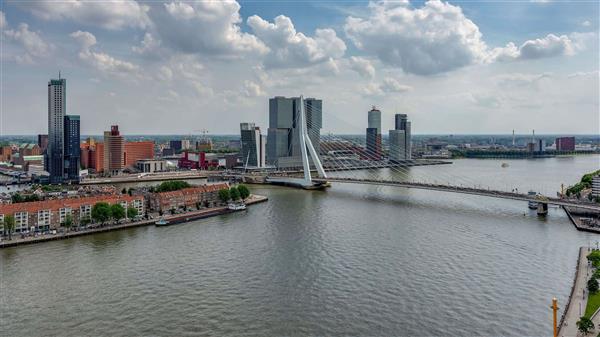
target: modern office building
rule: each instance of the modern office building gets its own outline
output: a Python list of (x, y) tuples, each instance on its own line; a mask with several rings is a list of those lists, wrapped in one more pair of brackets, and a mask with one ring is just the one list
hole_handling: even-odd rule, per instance
[(390, 161), (400, 161), (411, 160), (411, 123), (408, 119), (406, 114), (395, 114), (395, 129), (389, 131), (389, 157)]
[(266, 158), (265, 149), (266, 151), (265, 137), (261, 133), (260, 128), (256, 127), (254, 123), (240, 123), (241, 143), (241, 160), (244, 167), (264, 167), (266, 163), (265, 156)]
[(79, 181), (79, 174), (81, 161), (80, 160), (80, 116), (76, 115), (66, 115), (64, 118), (64, 177), (65, 180), (73, 182)]
[(557, 152), (558, 151), (575, 151), (575, 137), (558, 137), (560, 138), (556, 138), (555, 143)]
[(124, 152), (123, 156), (124, 160), (124, 167), (134, 167), (139, 160), (149, 160), (154, 158), (154, 141), (140, 141), (136, 142), (124, 142)]
[[(282, 168), (297, 167), (302, 166), (299, 129), (297, 126), (297, 122), (300, 110), (300, 97), (294, 97), (288, 98), (280, 96), (269, 99), (269, 125), (266, 146), (267, 153), (266, 158), (267, 163)], [(313, 98), (305, 98), (304, 101), (306, 116), (307, 131), (316, 152), (320, 154), (320, 130), (322, 127), (322, 100)]]
[(377, 109), (374, 105), (368, 113), (368, 126), (366, 130), (366, 155), (368, 159), (375, 160), (380, 160), (382, 153), (382, 147), (381, 124), (381, 111)]
[(59, 74), (59, 79), (51, 79), (48, 83), (48, 143), (47, 152), (45, 160), (45, 167), (50, 175), (49, 179), (50, 183), (62, 183), (64, 174), (64, 120), (66, 112), (66, 79), (61, 79)]
[(183, 147), (182, 145), (182, 141), (180, 140), (172, 140), (170, 141), (169, 142), (169, 148), (173, 149), (176, 153), (177, 152), (181, 151)]
[(38, 139), (37, 144), (40, 148), (43, 154), (45, 152), (48, 146), (48, 135), (46, 134), (38, 134)]
[(112, 125), (110, 131), (105, 131), (104, 134), (104, 165), (103, 163), (104, 172), (108, 174), (113, 175), (121, 173), (124, 167), (124, 138), (120, 134), (118, 129), (118, 125)]

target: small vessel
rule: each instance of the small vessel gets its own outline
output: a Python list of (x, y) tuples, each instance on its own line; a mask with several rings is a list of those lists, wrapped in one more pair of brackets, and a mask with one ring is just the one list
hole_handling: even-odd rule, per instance
[(169, 221), (167, 221), (163, 218), (162, 217), (157, 221), (156, 220), (155, 225), (158, 226), (165, 226), (169, 225)]
[(246, 209), (246, 205), (243, 203), (232, 203), (228, 204), (228, 209), (233, 211), (244, 210)]
[(504, 168), (509, 167), (509, 164), (504, 162), (504, 163), (501, 164), (501, 167)]
[[(528, 208), (534, 210), (536, 210), (538, 207), (538, 202), (532, 201), (528, 201)], [(537, 196), (537, 192), (529, 190), (528, 195), (529, 197), (533, 197)]]

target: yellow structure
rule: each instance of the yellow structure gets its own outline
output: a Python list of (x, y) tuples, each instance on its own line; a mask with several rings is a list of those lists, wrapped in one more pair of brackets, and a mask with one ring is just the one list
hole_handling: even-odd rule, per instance
[(553, 336), (556, 337), (558, 336), (557, 317), (558, 308), (557, 299), (555, 298), (552, 299), (552, 304), (551, 308), (553, 309)]

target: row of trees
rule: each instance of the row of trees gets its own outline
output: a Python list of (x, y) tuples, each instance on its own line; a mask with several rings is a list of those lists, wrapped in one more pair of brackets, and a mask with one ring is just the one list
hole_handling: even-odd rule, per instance
[[(587, 257), (588, 260), (592, 265), (596, 269), (587, 283), (587, 288), (590, 295), (596, 294), (600, 289), (598, 281), (600, 277), (600, 269), (598, 269), (600, 266), (600, 251), (594, 249)], [(576, 323), (579, 331), (586, 335), (590, 331), (594, 329), (594, 325), (590, 317), (583, 315)], [(588, 295), (588, 302), (590, 298)]]
[[(80, 220), (80, 225), (85, 225), (91, 222), (92, 220), (103, 225), (111, 219), (117, 222), (126, 216), (129, 218), (134, 218), (139, 215), (137, 209), (133, 207), (128, 207), (126, 210), (121, 204), (115, 204), (111, 205), (105, 202), (99, 202), (92, 207), (91, 218), (87, 217), (82, 217)], [(12, 234), (15, 229), (15, 218), (11, 215), (6, 215), (2, 223), (4, 230), (8, 235), (10, 241), (12, 238)], [(66, 228), (71, 228), (74, 224), (73, 218), (71, 214), (67, 214), (65, 219), (60, 225)]]
[(223, 202), (227, 202), (230, 200), (236, 201), (242, 199), (242, 200), (248, 198), (250, 195), (250, 191), (247, 186), (243, 185), (244, 184), (240, 184), (236, 187), (232, 187), (229, 189), (223, 189), (219, 190), (218, 195), (219, 193), (219, 199)]

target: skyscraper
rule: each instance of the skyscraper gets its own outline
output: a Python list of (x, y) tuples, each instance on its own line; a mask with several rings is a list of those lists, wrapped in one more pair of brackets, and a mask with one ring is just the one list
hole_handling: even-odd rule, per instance
[[(300, 139), (299, 129), (296, 124), (300, 110), (300, 97), (295, 97), (289, 98), (278, 96), (269, 100), (269, 119), (268, 138), (266, 146), (267, 150), (267, 162), (272, 165), (275, 165), (281, 168), (295, 167), (302, 166), (301, 158)], [(316, 152), (319, 153), (320, 149), (320, 130), (322, 126), (322, 100), (311, 98), (304, 98), (305, 106), (307, 131)]]
[(260, 128), (256, 127), (254, 123), (240, 123), (241, 143), (241, 159), (244, 166), (263, 167), (265, 166), (265, 150), (264, 138), (261, 134)]
[(366, 131), (366, 155), (368, 159), (375, 160), (380, 160), (382, 151), (381, 140), (381, 111), (377, 109), (374, 105), (368, 113), (368, 127)]
[(65, 115), (64, 120), (64, 179), (71, 181), (79, 181), (79, 173), (81, 161), (80, 160), (80, 116), (76, 115)]
[(392, 161), (398, 161), (411, 160), (411, 122), (407, 118), (407, 114), (395, 114), (395, 130), (389, 130), (389, 159)]
[(61, 79), (59, 74), (59, 79), (51, 79), (48, 83), (48, 146), (45, 159), (45, 167), (50, 175), (50, 183), (62, 183), (64, 174), (64, 119), (66, 112), (66, 79)]
[(112, 125), (110, 131), (104, 131), (104, 163), (103, 167), (105, 174), (109, 174), (112, 175), (121, 173), (124, 167), (124, 139), (119, 132), (118, 125)]

